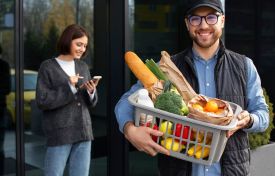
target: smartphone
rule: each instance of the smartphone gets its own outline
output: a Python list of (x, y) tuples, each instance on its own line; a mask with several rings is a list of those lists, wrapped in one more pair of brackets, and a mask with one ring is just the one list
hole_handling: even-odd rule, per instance
[(93, 82), (97, 84), (98, 83), (101, 78), (102, 80), (102, 76), (93, 76), (92, 81), (93, 79)]

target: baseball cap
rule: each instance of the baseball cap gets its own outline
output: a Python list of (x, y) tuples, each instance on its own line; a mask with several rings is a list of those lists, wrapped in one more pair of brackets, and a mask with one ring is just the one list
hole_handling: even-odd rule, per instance
[(205, 6), (208, 7), (212, 8), (221, 13), (223, 13), (223, 9), (222, 4), (220, 0), (189, 0), (187, 6), (186, 12), (185, 14), (187, 15), (191, 13), (191, 12), (197, 8)]

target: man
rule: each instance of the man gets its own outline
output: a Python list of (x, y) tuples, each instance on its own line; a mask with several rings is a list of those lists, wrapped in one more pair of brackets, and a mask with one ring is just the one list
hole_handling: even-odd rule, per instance
[[(219, 162), (210, 166), (206, 166), (198, 164), (192, 164), (186, 161), (163, 155), (159, 155), (159, 172), (161, 176), (208, 176), (245, 176), (249, 175), (249, 170), (250, 154), (247, 133), (263, 131), (267, 128), (269, 123), (268, 108), (264, 99), (259, 76), (255, 67), (251, 59), (227, 49), (225, 47), (220, 39), (224, 25), (225, 18), (221, 2), (218, 0), (193, 0), (188, 3), (190, 5), (186, 12), (185, 23), (190, 36), (193, 42), (191, 46), (182, 52), (172, 56), (172, 60), (188, 81), (196, 92), (211, 97), (215, 97), (239, 104), (244, 109), (237, 117), (239, 120), (236, 128), (226, 134), (229, 138), (222, 156)], [(153, 156), (159, 153), (169, 154), (169, 152), (151, 140), (150, 134), (160, 136), (161, 132), (144, 127), (135, 127), (133, 123), (133, 108), (127, 101), (128, 96), (141, 87), (141, 83), (137, 83), (126, 93), (122, 97), (116, 106), (115, 111), (120, 128), (126, 137), (136, 148)]]

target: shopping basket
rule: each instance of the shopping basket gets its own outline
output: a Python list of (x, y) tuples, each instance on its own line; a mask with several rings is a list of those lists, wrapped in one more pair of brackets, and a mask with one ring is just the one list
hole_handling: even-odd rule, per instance
[(136, 92), (128, 97), (129, 102), (134, 106), (135, 120), (135, 126), (144, 125), (144, 117), (141, 125), (141, 116), (150, 118), (146, 124), (146, 126), (162, 131), (165, 134), (161, 137), (155, 137), (155, 141), (170, 151), (170, 156), (196, 163), (207, 165), (210, 165), (215, 162), (219, 161), (223, 152), (228, 138), (226, 136), (226, 131), (232, 129), (236, 126), (238, 121), (236, 117), (241, 111), (241, 107), (234, 103), (229, 102), (230, 106), (231, 106), (235, 116), (228, 125), (224, 126), (216, 125), (210, 123), (204, 122), (189, 118), (186, 116), (182, 116), (154, 108), (148, 107), (137, 103), (138, 93)]

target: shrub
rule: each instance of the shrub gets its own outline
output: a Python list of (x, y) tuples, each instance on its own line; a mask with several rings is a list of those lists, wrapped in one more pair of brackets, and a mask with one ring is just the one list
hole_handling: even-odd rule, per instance
[(254, 149), (262, 145), (268, 144), (270, 142), (270, 138), (271, 132), (274, 127), (273, 122), (274, 115), (273, 110), (273, 105), (269, 100), (269, 98), (265, 89), (264, 90), (264, 95), (266, 102), (268, 106), (269, 112), (269, 118), (270, 116), (269, 122), (269, 126), (266, 130), (265, 132), (255, 133), (250, 133), (249, 136), (249, 141), (251, 149)]

